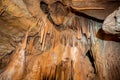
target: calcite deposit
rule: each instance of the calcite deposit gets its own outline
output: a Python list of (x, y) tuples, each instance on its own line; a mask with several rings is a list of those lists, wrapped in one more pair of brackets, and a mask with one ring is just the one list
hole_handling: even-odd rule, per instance
[(120, 0), (0, 0), (0, 80), (120, 80), (120, 40)]

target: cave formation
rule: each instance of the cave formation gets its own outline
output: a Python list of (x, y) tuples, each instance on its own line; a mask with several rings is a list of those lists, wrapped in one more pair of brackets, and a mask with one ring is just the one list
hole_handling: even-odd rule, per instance
[(0, 80), (120, 80), (120, 23), (120, 0), (0, 0)]

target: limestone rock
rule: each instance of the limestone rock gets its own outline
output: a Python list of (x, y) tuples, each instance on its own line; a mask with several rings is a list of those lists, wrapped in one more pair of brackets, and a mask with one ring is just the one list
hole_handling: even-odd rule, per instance
[(105, 0), (107, 1), (101, 0), (0, 0), (0, 80), (58, 80), (120, 80), (120, 56), (119, 51), (120, 47), (119, 28), (119, 10), (120, 9), (116, 10), (120, 4), (118, 1), (110, 0)]

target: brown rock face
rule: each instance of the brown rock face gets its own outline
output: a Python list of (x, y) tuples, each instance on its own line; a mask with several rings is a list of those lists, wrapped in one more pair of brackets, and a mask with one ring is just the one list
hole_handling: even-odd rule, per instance
[(120, 80), (120, 51), (119, 53), (120, 47), (120, 12), (119, 5), (120, 7), (120, 2), (116, 0), (105, 0), (107, 1), (101, 0), (1, 0), (0, 3), (0, 80)]

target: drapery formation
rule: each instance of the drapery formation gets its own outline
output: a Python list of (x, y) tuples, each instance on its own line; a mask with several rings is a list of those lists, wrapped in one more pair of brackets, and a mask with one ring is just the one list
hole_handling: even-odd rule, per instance
[[(109, 19), (109, 15), (105, 20), (103, 24), (103, 16), (102, 20), (99, 16), (86, 15), (90, 13), (88, 13), (79, 11), (82, 10), (87, 10), (92, 9), (103, 10), (106, 8), (105, 5), (97, 4), (97, 2), (92, 2), (86, 7), (80, 5), (74, 0), (72, 2), (65, 0), (66, 1), (57, 0), (59, 1), (53, 0), (52, 1), (46, 0), (18, 0), (20, 1), (12, 0), (0, 0), (0, 7), (0, 34), (1, 38), (0, 43), (0, 47), (1, 51), (0, 56), (0, 80), (119, 80), (120, 68), (119, 70), (120, 62), (119, 52), (120, 46), (119, 29), (117, 31), (117, 35), (110, 31), (111, 29), (113, 32), (115, 26), (107, 23), (107, 19)], [(114, 24), (117, 24), (118, 29), (119, 27), (119, 15), (115, 17), (117, 17), (117, 21), (114, 22)], [(115, 13), (119, 14), (119, 10)], [(111, 27), (107, 28), (109, 24)], [(84, 1), (80, 4), (84, 3), (86, 5)], [(93, 7), (92, 4), (96, 4)], [(111, 15), (110, 18), (114, 18)], [(110, 19), (113, 20), (115, 19)]]

